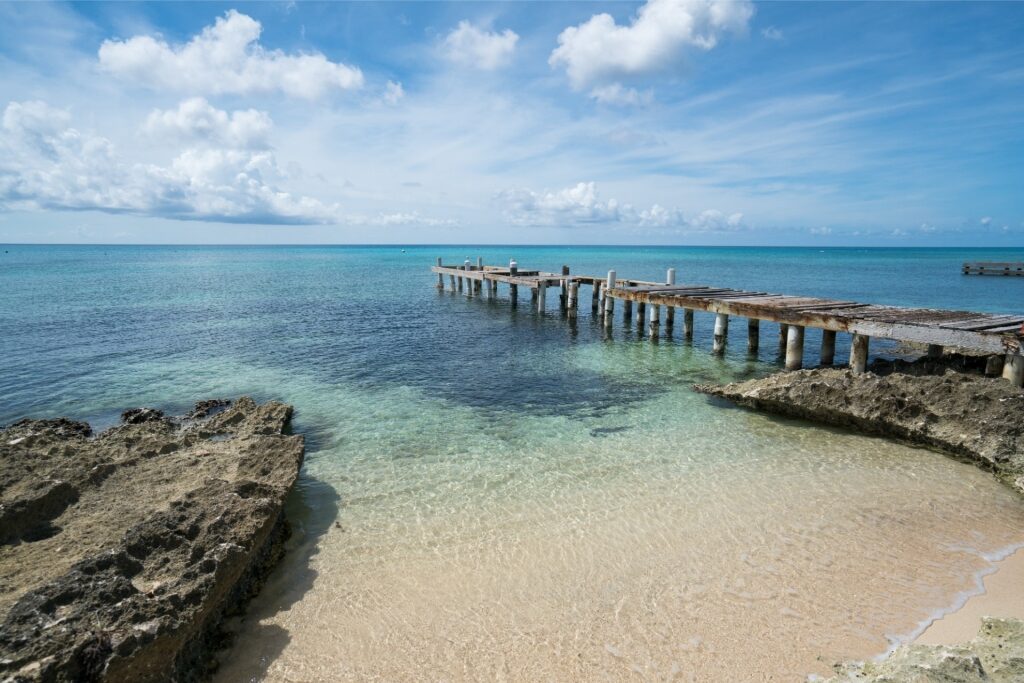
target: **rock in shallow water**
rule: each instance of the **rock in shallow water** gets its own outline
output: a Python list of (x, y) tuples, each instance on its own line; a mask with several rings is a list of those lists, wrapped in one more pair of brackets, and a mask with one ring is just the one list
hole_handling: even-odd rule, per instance
[[(282, 505), (297, 476), (304, 451), (302, 436), (285, 435), (293, 409), (276, 401), (260, 405), (244, 397), (222, 412), (181, 427), (154, 410), (131, 411), (125, 423), (89, 440), (85, 423), (23, 420), (0, 432), (0, 605), (0, 680), (83, 681), (157, 681), (202, 679), (222, 616), (238, 611), (257, 590), (282, 551), (287, 528)], [(223, 407), (222, 401), (198, 406), (195, 415)]]

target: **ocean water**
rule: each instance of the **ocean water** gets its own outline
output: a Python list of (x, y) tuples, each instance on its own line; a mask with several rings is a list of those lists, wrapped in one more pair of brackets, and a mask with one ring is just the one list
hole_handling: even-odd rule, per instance
[[(575, 325), (563, 318), (552, 295), (543, 315), (531, 310), (526, 292), (514, 309), (504, 287), (495, 301), (438, 291), (429, 268), (440, 255), (448, 264), (469, 258), (556, 271), (566, 263), (575, 272), (657, 280), (675, 266), (678, 281), (886, 303), (1003, 312), (1024, 310), (1020, 279), (962, 277), (963, 260), (1024, 260), (1024, 250), (950, 250), (564, 247), (65, 247), (9, 245), (0, 248), (0, 425), (24, 417), (69, 416), (108, 426), (125, 407), (148, 405), (181, 412), (198, 399), (245, 394), (295, 405), (295, 429), (307, 435), (307, 463), (288, 508), (296, 529), (288, 556), (237, 628), (236, 644), (223, 655), (223, 681), (436, 680), (800, 680), (837, 660), (877, 656), (953, 605), (995, 558), (1024, 542), (1024, 502), (978, 469), (925, 450), (738, 410), (692, 392), (691, 384), (757, 377), (778, 370), (774, 325), (763, 324), (760, 355), (747, 356), (744, 325), (734, 325), (725, 358), (710, 355), (712, 316), (697, 312), (694, 343), (682, 342), (679, 322), (672, 336), (653, 341), (618, 319), (610, 334), (590, 316), (588, 288)], [(808, 329), (805, 363), (816, 363), (818, 334)], [(846, 359), (849, 340), (840, 335), (836, 360)], [(898, 353), (893, 344), (878, 343), (872, 352)]]

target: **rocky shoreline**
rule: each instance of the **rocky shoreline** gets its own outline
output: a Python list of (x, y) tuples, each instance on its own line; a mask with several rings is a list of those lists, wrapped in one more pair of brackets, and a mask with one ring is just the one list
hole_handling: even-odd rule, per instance
[(169, 418), (153, 408), (125, 411), (121, 424), (94, 437), (88, 424), (66, 420), (22, 420), (0, 431), (0, 681), (191, 681), (206, 678), (224, 618), (241, 610), (280, 557), (289, 531), (283, 504), (297, 477), (304, 453), (303, 437), (287, 433), (293, 408), (277, 402), (259, 404), (245, 397), (234, 401), (204, 401), (184, 418)]
[[(855, 375), (847, 369), (827, 368), (780, 373), (763, 378), (721, 386), (695, 385), (696, 390), (756, 410), (890, 438), (932, 449), (981, 466), (1024, 495), (1024, 391), (1001, 379), (985, 376), (985, 359), (953, 354), (939, 358), (922, 358), (915, 361), (875, 361), (866, 373)], [(844, 681), (891, 683), (930, 681), (959, 683), (1024, 681), (1024, 620), (986, 618), (976, 639), (960, 646), (952, 647), (911, 644), (900, 647), (882, 662), (837, 665), (833, 683)]]

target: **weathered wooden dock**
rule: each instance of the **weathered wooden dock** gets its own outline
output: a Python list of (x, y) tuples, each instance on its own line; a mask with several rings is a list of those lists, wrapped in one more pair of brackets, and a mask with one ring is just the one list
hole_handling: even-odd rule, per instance
[(961, 272), (965, 275), (982, 275), (1005, 276), (1013, 276), (1024, 277), (1024, 262), (964, 262)]
[(671, 335), (677, 309), (682, 309), (682, 336), (689, 341), (693, 336), (693, 318), (695, 310), (715, 314), (713, 352), (720, 354), (725, 350), (731, 316), (747, 319), (747, 347), (752, 352), (758, 351), (762, 320), (779, 324), (779, 352), (785, 356), (785, 367), (792, 370), (803, 367), (805, 327), (822, 329), (820, 356), (822, 365), (834, 365), (837, 332), (852, 335), (849, 364), (855, 374), (866, 371), (871, 337), (926, 344), (929, 355), (941, 355), (945, 346), (989, 354), (986, 374), (1001, 375), (1018, 386), (1024, 385), (1024, 316), (879, 305), (824, 298), (787, 295), (692, 284), (676, 284), (675, 269), (668, 269), (664, 283), (619, 278), (613, 269), (605, 276), (571, 275), (569, 267), (563, 265), (561, 274), (520, 269), (514, 260), (508, 267), (486, 266), (479, 258), (476, 264), (444, 265), (439, 258), (432, 271), (437, 274), (437, 287), (444, 289), (446, 276), (452, 291), (465, 292), (469, 297), (482, 296), (485, 284), (488, 298), (497, 296), (499, 283), (509, 285), (512, 305), (518, 304), (520, 286), (529, 290), (535, 310), (545, 311), (547, 290), (558, 287), (560, 308), (569, 318), (578, 315), (581, 285), (591, 287), (591, 310), (607, 327), (614, 324), (616, 301), (621, 302), (622, 316), (640, 327), (646, 322), (648, 334), (655, 338), (663, 333)]

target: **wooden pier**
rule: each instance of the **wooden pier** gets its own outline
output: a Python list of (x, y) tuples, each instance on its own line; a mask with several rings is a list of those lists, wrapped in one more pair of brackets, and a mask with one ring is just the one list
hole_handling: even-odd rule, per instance
[(961, 272), (965, 275), (978, 275), (1011, 276), (1024, 277), (1024, 262), (964, 262)]
[(563, 265), (561, 274), (519, 269), (515, 260), (508, 267), (486, 266), (479, 258), (475, 264), (467, 260), (463, 265), (443, 265), (440, 258), (432, 269), (437, 275), (437, 287), (444, 289), (446, 276), (452, 291), (466, 292), (467, 296), (481, 296), (486, 282), (488, 299), (497, 296), (499, 283), (509, 285), (512, 305), (518, 305), (518, 287), (530, 289), (532, 306), (538, 311), (545, 311), (547, 290), (558, 287), (559, 306), (570, 318), (578, 315), (581, 285), (591, 287), (591, 310), (607, 327), (613, 325), (616, 301), (621, 302), (623, 318), (635, 321), (639, 329), (646, 322), (649, 336), (660, 336), (664, 319), (665, 333), (670, 335), (679, 308), (682, 313), (684, 339), (692, 340), (694, 311), (715, 314), (713, 353), (725, 353), (730, 317), (747, 318), (748, 350), (758, 351), (761, 320), (779, 324), (779, 352), (785, 356), (785, 367), (791, 370), (803, 367), (804, 333), (806, 327), (822, 329), (820, 363), (827, 366), (834, 364), (836, 333), (852, 334), (849, 365), (855, 374), (866, 371), (871, 337), (926, 344), (929, 355), (941, 355), (945, 346), (990, 354), (986, 373), (1005, 377), (1017, 386), (1024, 386), (1024, 315), (1006, 315), (879, 305), (815, 297), (785, 295), (690, 284), (676, 284), (675, 269), (668, 269), (663, 283), (618, 278), (614, 269), (605, 276), (571, 275), (569, 267)]

